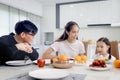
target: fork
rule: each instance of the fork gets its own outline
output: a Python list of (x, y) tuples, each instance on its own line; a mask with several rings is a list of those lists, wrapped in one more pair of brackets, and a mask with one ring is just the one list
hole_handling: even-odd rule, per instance
[(25, 64), (27, 61), (28, 59), (29, 61), (29, 57), (27, 56), (25, 56), (24, 61)]

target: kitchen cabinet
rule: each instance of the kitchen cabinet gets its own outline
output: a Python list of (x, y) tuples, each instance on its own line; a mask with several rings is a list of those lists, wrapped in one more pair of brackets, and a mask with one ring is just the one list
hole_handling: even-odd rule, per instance
[(74, 21), (78, 23), (79, 24), (81, 28), (88, 28), (88, 25), (96, 25), (98, 28), (98, 25), (103, 26), (111, 26), (111, 24), (118, 23), (120, 23), (120, 4), (119, 6), (120, 0), (95, 0), (93, 1), (78, 1), (69, 3), (59, 4), (56, 6), (56, 18), (57, 28), (63, 29), (66, 23), (70, 21)]

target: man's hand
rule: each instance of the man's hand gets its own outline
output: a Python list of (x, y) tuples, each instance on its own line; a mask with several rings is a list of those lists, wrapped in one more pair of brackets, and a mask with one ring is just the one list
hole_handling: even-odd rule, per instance
[(33, 52), (32, 47), (33, 46), (31, 46), (27, 43), (19, 43), (14, 46), (16, 46), (18, 50), (24, 51), (28, 53), (32, 53)]

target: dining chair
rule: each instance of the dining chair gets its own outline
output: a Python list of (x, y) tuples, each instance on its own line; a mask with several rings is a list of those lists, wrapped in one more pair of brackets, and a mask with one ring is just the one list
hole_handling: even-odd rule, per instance
[(87, 55), (88, 43), (88, 41), (83, 41), (84, 46), (85, 50), (85, 55)]
[(115, 57), (117, 58), (115, 59), (119, 59), (119, 53), (118, 42), (116, 41), (112, 41), (111, 44), (111, 52), (110, 50), (112, 56), (113, 55)]

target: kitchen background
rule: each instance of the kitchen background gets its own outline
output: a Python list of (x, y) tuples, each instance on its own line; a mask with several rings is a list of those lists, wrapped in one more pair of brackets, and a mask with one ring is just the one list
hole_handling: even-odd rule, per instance
[[(73, 2), (67, 2), (61, 3), (59, 0), (59, 3), (57, 3), (57, 12), (61, 11), (60, 12), (58, 16), (58, 12), (56, 15), (56, 3), (51, 2), (51, 0), (7, 0), (0, 0), (0, 29), (0, 36), (8, 34), (11, 32), (14, 32), (14, 26), (16, 22), (22, 20), (26, 19), (30, 20), (36, 24), (38, 26), (39, 30), (38, 34), (36, 36), (34, 41), (32, 45), (36, 48), (37, 48), (40, 54), (40, 58), (46, 48), (63, 33), (63, 29), (65, 24), (70, 20), (73, 20), (77, 22), (81, 28), (79, 34), (79, 40), (84, 41), (92, 40), (94, 44), (98, 38), (99, 38), (103, 36), (107, 37), (112, 41), (120, 41), (120, 35), (119, 37), (120, 31), (120, 0), (91, 0), (86, 2), (86, 0), (67, 0)], [(75, 7), (78, 2), (81, 2), (78, 4), (82, 4), (79, 6)], [(83, 12), (81, 13), (77, 13), (81, 11)], [(73, 18), (69, 17), (71, 16), (75, 18)], [(89, 26), (87, 25), (93, 25), (91, 26), (87, 27)], [(77, 10), (79, 11), (75, 11), (75, 9)], [(66, 14), (65, 16), (62, 14)], [(107, 26), (105, 25), (106, 23), (107, 25)], [(54, 1), (56, 0), (52, 0)], [(79, 10), (80, 7), (80, 11)], [(56, 20), (57, 17), (57, 21)], [(60, 22), (60, 26), (59, 24)]]

